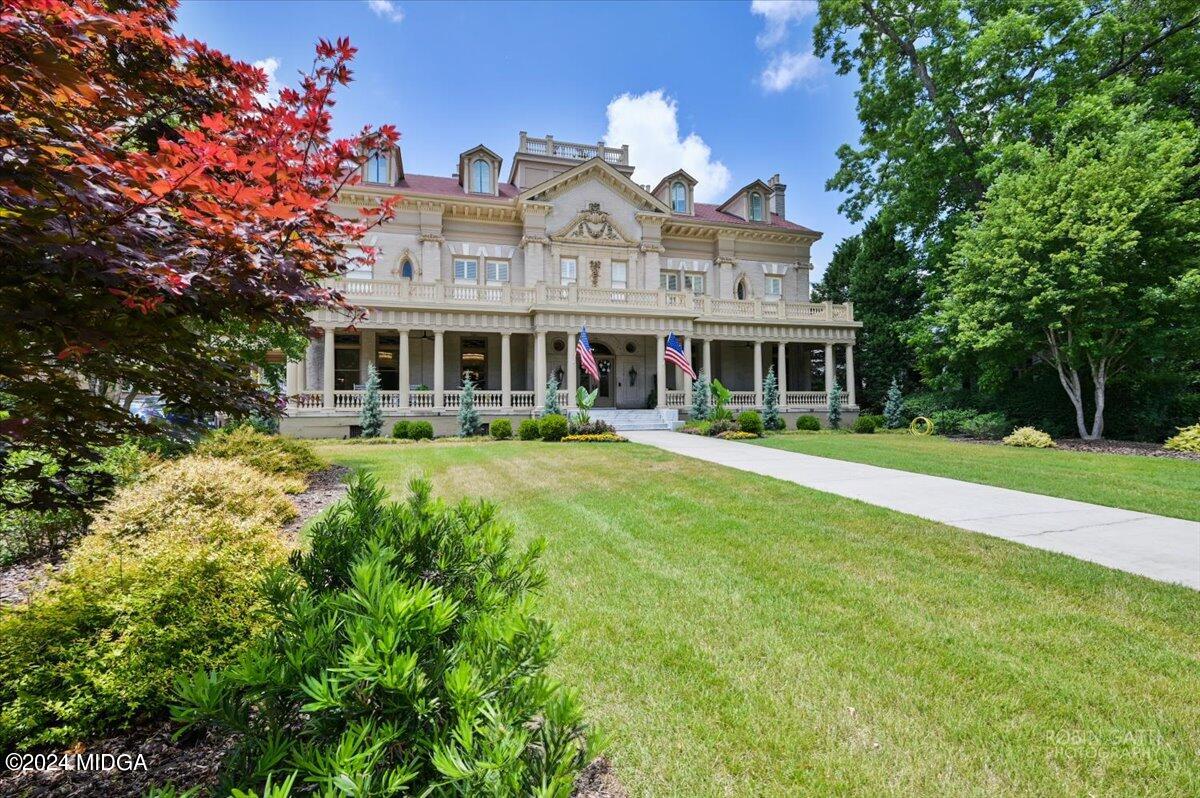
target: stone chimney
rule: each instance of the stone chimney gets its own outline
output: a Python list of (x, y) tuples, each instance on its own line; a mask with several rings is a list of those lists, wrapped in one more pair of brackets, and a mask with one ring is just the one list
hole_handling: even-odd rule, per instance
[(782, 219), (786, 219), (785, 207), (785, 199), (786, 185), (780, 182), (780, 176), (777, 172), (767, 181), (772, 190), (771, 199), (771, 210)]

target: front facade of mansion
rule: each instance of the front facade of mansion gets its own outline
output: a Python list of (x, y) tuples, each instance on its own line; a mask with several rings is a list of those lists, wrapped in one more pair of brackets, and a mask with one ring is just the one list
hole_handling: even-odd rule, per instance
[[(786, 416), (827, 411), (827, 392), (840, 370), (848, 376), (843, 403), (854, 412), (853, 348), (857, 327), (851, 306), (809, 303), (810, 247), (821, 235), (786, 219), (785, 188), (778, 177), (745, 185), (719, 206), (694, 202), (695, 180), (681, 169), (652, 185), (635, 183), (628, 147), (568, 143), (523, 134), (504, 183), (501, 157), (482, 145), (463, 153), (453, 177), (405, 174), (401, 149), (373, 155), (363, 168), (362, 182), (342, 192), (340, 210), (349, 215), (394, 193), (403, 196), (394, 221), (372, 231), (366, 242), (378, 251), (371, 272), (350, 272), (333, 284), (367, 315), (356, 323), (327, 311), (313, 317), (324, 334), (312, 343), (302, 361), (287, 363), (287, 434), (339, 438), (355, 432), (369, 364), (379, 370), (385, 418), (417, 417), (432, 420), (439, 433), (453, 433), (464, 376), (475, 382), (475, 403), (485, 420), (536, 416), (545, 402), (545, 386), (551, 375), (559, 378), (561, 407), (572, 407), (577, 384), (599, 388), (598, 407), (675, 409), (686, 416), (692, 385), (679, 368), (664, 363), (665, 338), (672, 332), (681, 340), (695, 368), (719, 379), (733, 392), (733, 409), (762, 407), (764, 377), (773, 366), (779, 380), (780, 404)], [(602, 376), (597, 386), (577, 367), (576, 337), (585, 326)]]

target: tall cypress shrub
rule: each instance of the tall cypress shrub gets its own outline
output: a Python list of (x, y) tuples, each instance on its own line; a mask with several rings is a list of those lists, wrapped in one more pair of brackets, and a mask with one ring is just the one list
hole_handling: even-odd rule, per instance
[(546, 385), (546, 389), (544, 407), (542, 415), (562, 414), (558, 399), (559, 384), (555, 376), (551, 375)]
[(763, 421), (766, 430), (779, 430), (784, 429), (785, 425), (779, 413), (779, 392), (778, 383), (773, 366), (770, 366), (764, 382), (764, 398)]
[(702, 370), (693, 384), (692, 395), (692, 402), (690, 410), (690, 420), (697, 421), (708, 419), (710, 412), (710, 385), (707, 375)]
[(840, 386), (835, 381), (828, 395), (828, 422), (830, 428), (836, 430), (840, 428), (841, 414), (842, 392)]
[(380, 392), (380, 379), (373, 363), (368, 368), (368, 374), (364, 401), (360, 414), (361, 435), (365, 438), (374, 438), (380, 435), (383, 425)]
[(464, 376), (458, 413), (459, 435), (463, 437), (469, 437), (479, 434), (481, 423), (479, 414), (474, 404), (474, 384), (469, 376)]
[(897, 380), (894, 376), (887, 393), (884, 412), (886, 427), (890, 429), (897, 429), (903, 426), (903, 396)]

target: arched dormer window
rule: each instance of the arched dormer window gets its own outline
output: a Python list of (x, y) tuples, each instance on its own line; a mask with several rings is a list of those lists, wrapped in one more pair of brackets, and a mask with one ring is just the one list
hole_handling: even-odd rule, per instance
[(471, 165), (471, 192), (476, 193), (492, 193), (491, 165), (485, 160), (481, 158), (476, 158)]
[(744, 277), (737, 282), (735, 290), (735, 295), (738, 300), (745, 300), (749, 298), (749, 293), (747, 284)]
[(401, 268), (401, 277), (404, 279), (412, 279), (414, 273), (412, 261), (406, 258), (403, 262)]
[(677, 181), (672, 184), (671, 193), (672, 210), (677, 213), (687, 213), (687, 193), (685, 185), (682, 181)]
[(366, 182), (384, 184), (388, 183), (389, 166), (387, 154), (380, 151), (371, 154), (368, 159), (366, 165), (365, 178)]
[(749, 212), (751, 221), (763, 221), (763, 199), (761, 194), (757, 192), (751, 192), (749, 199)]

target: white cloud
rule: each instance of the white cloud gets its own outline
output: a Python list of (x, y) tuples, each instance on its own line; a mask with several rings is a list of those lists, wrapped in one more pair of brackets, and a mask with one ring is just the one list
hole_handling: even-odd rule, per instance
[(760, 84), (769, 92), (782, 92), (816, 75), (820, 67), (820, 61), (813, 53), (785, 52), (775, 56), (760, 75)]
[(368, 4), (371, 11), (380, 17), (395, 23), (399, 23), (403, 21), (404, 17), (404, 11), (392, 0), (368, 0)]
[(750, 13), (764, 17), (766, 28), (758, 35), (756, 42), (761, 49), (768, 49), (781, 43), (786, 36), (789, 25), (808, 16), (817, 10), (816, 0), (753, 0)]
[(253, 62), (253, 66), (265, 72), (267, 79), (267, 86), (264, 92), (257, 95), (259, 101), (263, 103), (268, 103), (273, 102), (278, 92), (280, 87), (275, 78), (275, 75), (280, 65), (280, 61), (274, 57), (267, 58)]
[(665, 176), (681, 168), (698, 180), (694, 198), (703, 203), (725, 198), (722, 194), (730, 182), (731, 173), (724, 164), (712, 158), (711, 149), (695, 131), (681, 140), (677, 115), (677, 103), (661, 89), (636, 95), (626, 93), (614, 98), (607, 107), (608, 127), (604, 139), (611, 146), (630, 145), (630, 161), (636, 167), (635, 178), (639, 183), (649, 183), (652, 187)]

